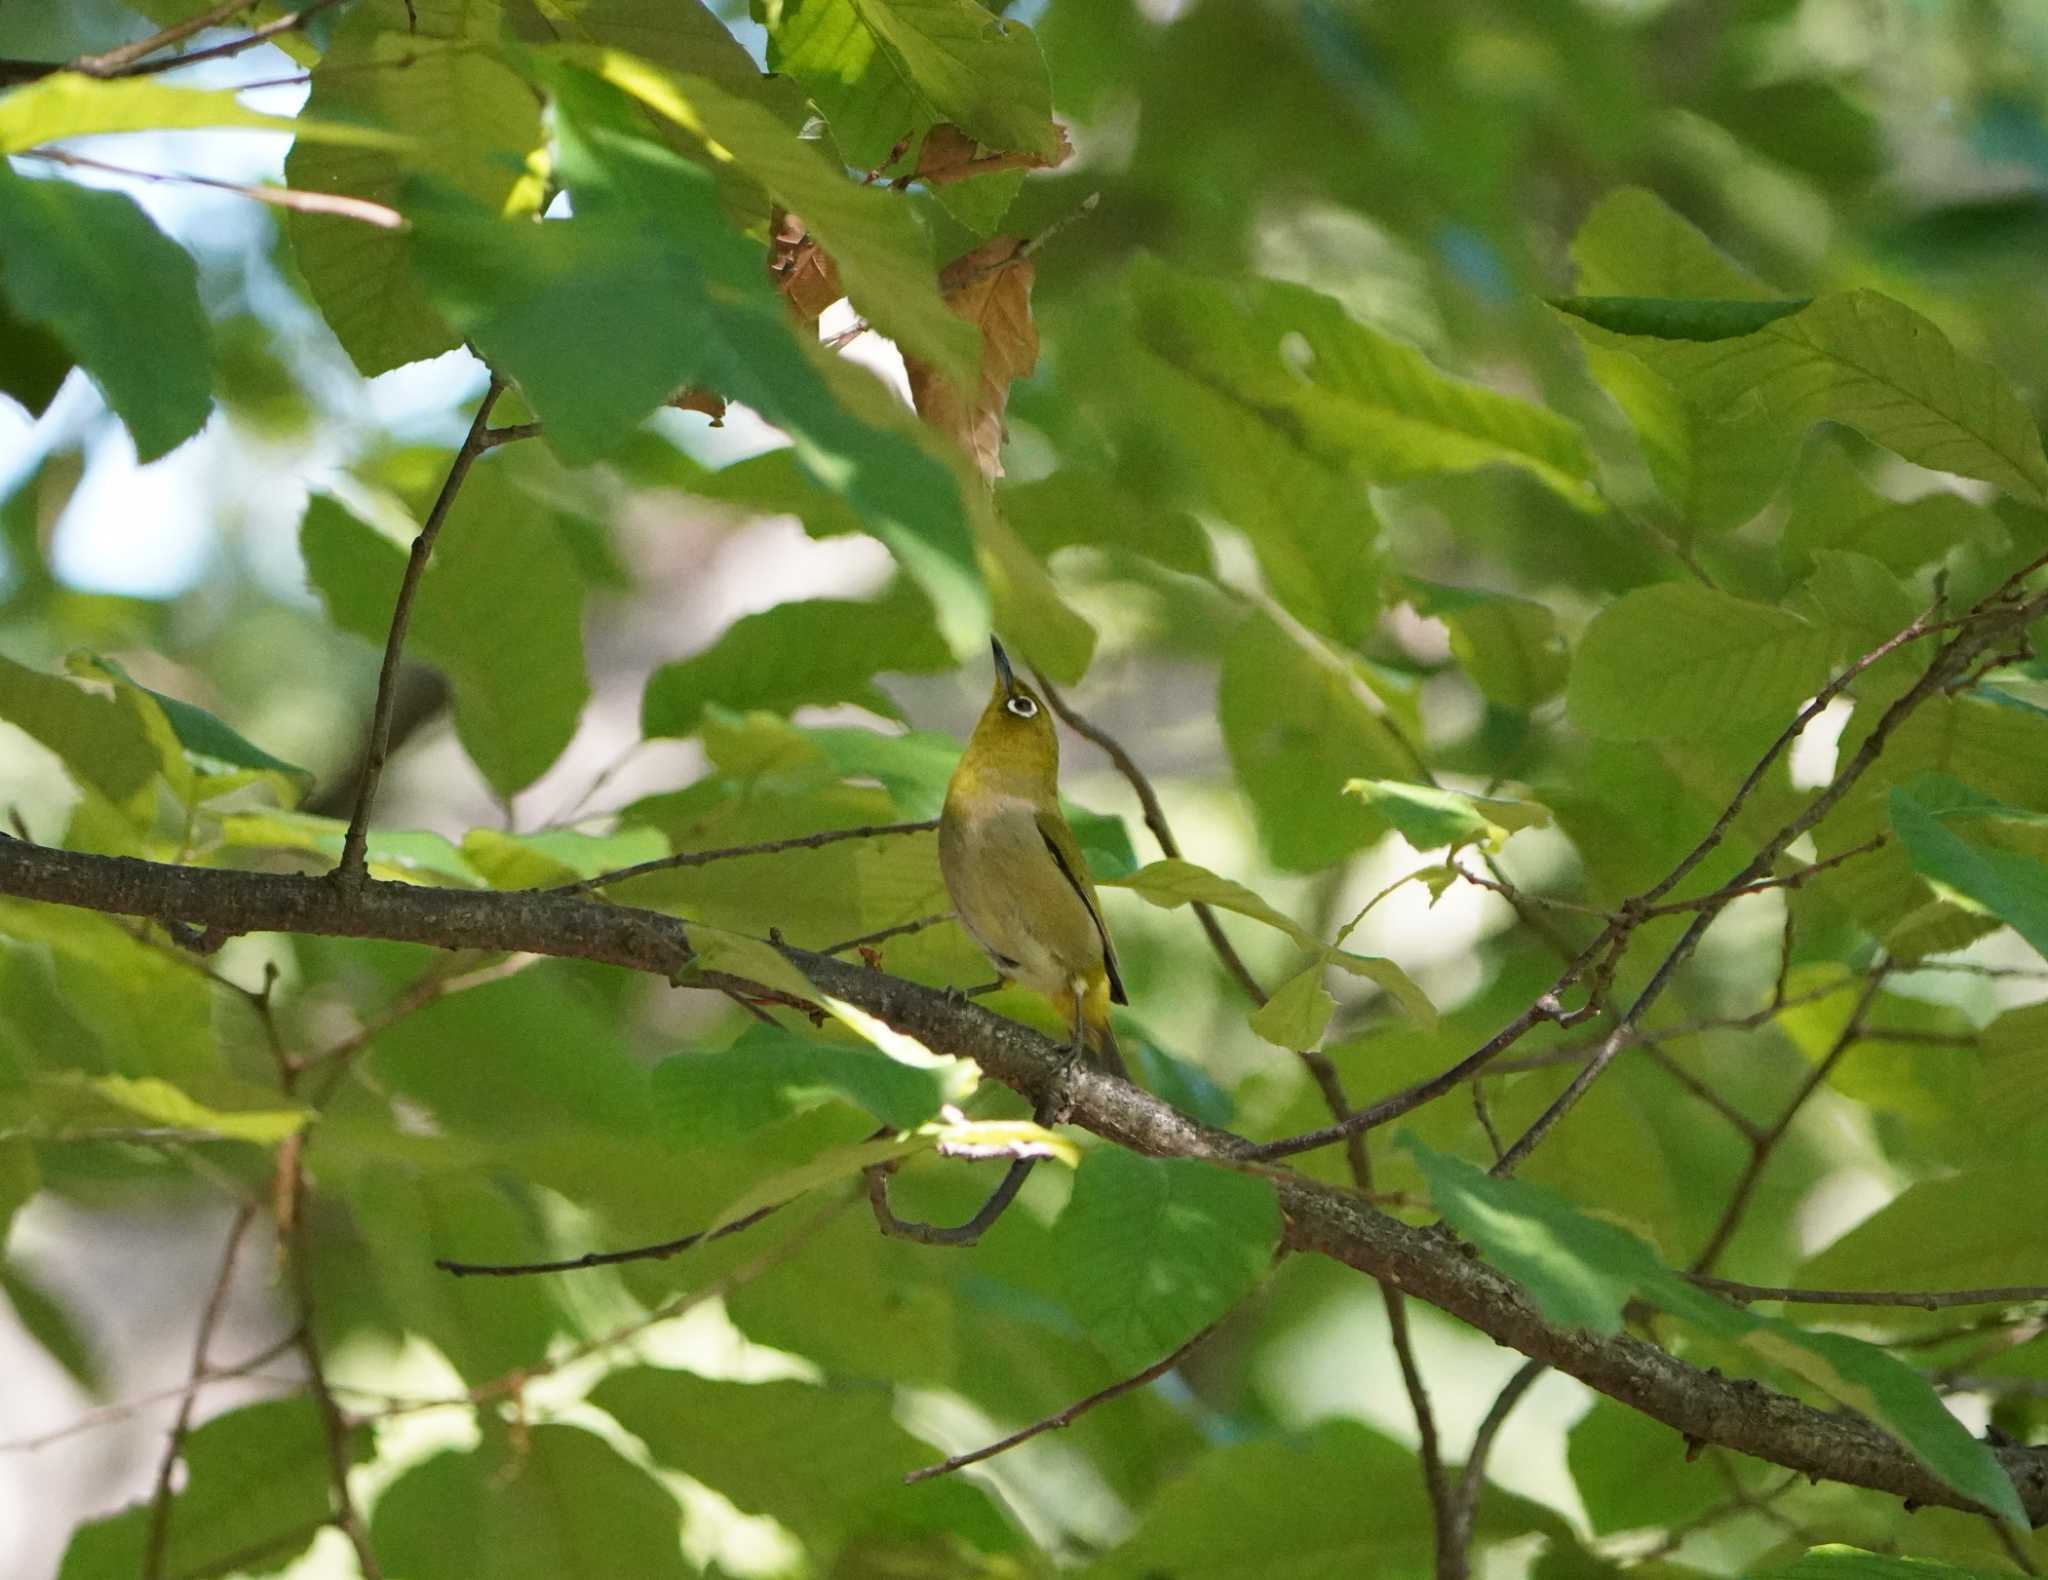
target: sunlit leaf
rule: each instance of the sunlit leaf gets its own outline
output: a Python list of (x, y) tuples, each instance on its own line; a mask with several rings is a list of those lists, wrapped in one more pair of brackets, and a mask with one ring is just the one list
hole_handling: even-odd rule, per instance
[(410, 151), (406, 139), (373, 127), (261, 113), (244, 106), (233, 91), (175, 86), (155, 77), (97, 78), (66, 70), (9, 92), (0, 102), (0, 155), (17, 153), (38, 145), (75, 137), (113, 133), (235, 128), (289, 132), (302, 141)]
[(1551, 819), (1548, 810), (1535, 802), (1471, 795), (1402, 781), (1355, 779), (1344, 788), (1372, 808), (1417, 849), (1425, 851), (1447, 846), (1453, 849), (1475, 843), (1496, 852), (1512, 834), (1524, 828), (1549, 826)]

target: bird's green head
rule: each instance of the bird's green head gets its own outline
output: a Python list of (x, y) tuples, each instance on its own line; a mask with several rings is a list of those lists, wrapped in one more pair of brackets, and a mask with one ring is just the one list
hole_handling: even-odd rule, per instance
[(1058, 769), (1058, 740), (1048, 708), (1033, 688), (1016, 675), (1001, 642), (991, 637), (996, 676), (991, 697), (976, 726), (962, 761), (962, 769), (978, 788), (1040, 798), (1055, 794)]

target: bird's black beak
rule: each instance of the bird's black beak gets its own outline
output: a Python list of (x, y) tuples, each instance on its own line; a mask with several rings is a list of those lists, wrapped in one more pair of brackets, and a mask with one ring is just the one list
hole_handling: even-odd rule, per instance
[(990, 640), (997, 675), (1005, 691), (1014, 691), (1016, 684), (1015, 676), (1008, 656), (1000, 641), (992, 635)]

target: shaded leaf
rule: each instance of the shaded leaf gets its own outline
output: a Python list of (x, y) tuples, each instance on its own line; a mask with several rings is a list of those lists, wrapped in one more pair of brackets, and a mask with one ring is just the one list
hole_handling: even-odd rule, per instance
[[(382, 150), (295, 142), (285, 164), (286, 183), (309, 191), (350, 195), (403, 209), (406, 183), (426, 175), (491, 211), (531, 212), (538, 195), (523, 175), (526, 158), (541, 142), (539, 108), (530, 89), (494, 54), (464, 37), (469, 3), (420, 9), (416, 26), (398, 0), (348, 6), (334, 40), (314, 68), (304, 113), (318, 118), (380, 125), (411, 139), (404, 160)], [(459, 344), (460, 336), (431, 304), (415, 267), (416, 237), (325, 215), (291, 212), (285, 224), (301, 272), (326, 323), (365, 377), (438, 354)], [(495, 31), (497, 6), (492, 5), (487, 24)]]
[(1314, 964), (1294, 974), (1273, 991), (1266, 1003), (1248, 1016), (1251, 1029), (1263, 1039), (1280, 1047), (1298, 1050), (1314, 1047), (1320, 1040), (1336, 1008), (1336, 1000), (1321, 986), (1325, 963), (1320, 957)]
[(1546, 1189), (1488, 1175), (1457, 1159), (1438, 1155), (1410, 1136), (1402, 1140), (1428, 1181), (1432, 1201), (1459, 1233), (1476, 1242), (1494, 1263), (1525, 1286), (1551, 1321), (1603, 1333), (1618, 1332), (1626, 1304), (1637, 1296), (1717, 1336), (1745, 1345), (1762, 1358), (1795, 1373), (1881, 1426), (1952, 1487), (2022, 1528), (2026, 1520), (2012, 1482), (1989, 1449), (1950, 1414), (1922, 1375), (1887, 1350), (1844, 1335), (1810, 1330), (1722, 1303), (1666, 1268), (1646, 1241), (1613, 1224), (1591, 1218)]
[(1354, 777), (1397, 778), (1413, 768), (1394, 732), (1362, 701), (1360, 681), (1335, 658), (1300, 641), (1265, 615), (1252, 615), (1233, 632), (1224, 650), (1219, 706), (1225, 742), (1238, 783), (1250, 800), (1263, 845), (1276, 866), (1292, 871), (1312, 871), (1335, 863), (1385, 833), (1387, 824), (1343, 789)]
[(627, 1574), (652, 1580), (684, 1580), (696, 1572), (681, 1553), (681, 1510), (669, 1489), (599, 1436), (581, 1427), (550, 1423), (523, 1428), (515, 1445), (501, 1430), (489, 1430), (480, 1450), (448, 1449), (407, 1468), (376, 1501), (369, 1539), (385, 1565), (419, 1580), (466, 1580), (486, 1574), (501, 1580), (595, 1580), (604, 1575)]
[[(92, 190), (62, 180), (30, 180), (0, 169), (0, 287), (16, 316), (48, 328), (86, 371), (132, 434), (139, 460), (151, 461), (197, 433), (211, 409), (210, 331), (197, 291), (197, 271), (190, 255), (156, 229), (133, 200), (120, 193)], [(135, 325), (150, 325), (150, 334), (137, 336)]]
[(1571, 673), (1567, 702), (1572, 721), (1590, 734), (1625, 740), (1658, 740), (1727, 730), (1791, 714), (1827, 680), (1836, 645), (1835, 635), (1786, 611), (1688, 583), (1666, 583), (1630, 592), (1596, 616), (1583, 637)]
[[(976, 337), (956, 320), (973, 317), (942, 298), (929, 243), (907, 207), (887, 191), (855, 183), (767, 109), (704, 78), (675, 74), (612, 51), (594, 60), (570, 47), (559, 53), (582, 63), (699, 137), (711, 158), (732, 161), (765, 190), (776, 204), (799, 215), (814, 246), (808, 274), (829, 267), (858, 311), (911, 356), (940, 368), (948, 378), (970, 380), (979, 361)], [(807, 285), (813, 299), (831, 287), (820, 279)]]
[(803, 1109), (840, 1097), (856, 1104), (896, 1130), (910, 1130), (935, 1116), (943, 1102), (956, 1099), (948, 1081), (938, 1069), (916, 1069), (868, 1049), (820, 1042), (757, 1026), (723, 1052), (683, 1053), (662, 1061), (653, 1071), (653, 1101), (665, 1131), (684, 1145), (742, 1135)]
[(1916, 870), (1946, 898), (1993, 916), (2014, 929), (2042, 954), (2048, 957), (2048, 860), (2016, 850), (1990, 847), (1967, 838), (1964, 831), (2004, 813), (2042, 826), (2048, 819), (2031, 816), (1975, 793), (1957, 781), (1929, 775), (1910, 787), (1892, 789), (1889, 799), (1890, 819)]
[(933, 627), (929, 604), (912, 584), (899, 580), (878, 600), (815, 599), (786, 602), (735, 621), (709, 648), (691, 658), (660, 666), (650, 677), (642, 700), (641, 727), (648, 736), (685, 736), (699, 730), (708, 707), (792, 713), (800, 707), (854, 703), (888, 719), (901, 719), (899, 708), (874, 682), (883, 672), (930, 673), (950, 666), (951, 654)]
[[(658, 1463), (712, 1487), (747, 1513), (771, 1515), (826, 1561), (855, 1537), (890, 1532), (948, 1531), (972, 1549), (1003, 1552), (1019, 1545), (1017, 1535), (981, 1488), (960, 1478), (915, 1488), (902, 1486), (903, 1473), (936, 1457), (894, 1422), (887, 1389), (821, 1388), (795, 1381), (747, 1383), (712, 1380), (685, 1372), (638, 1367), (612, 1373), (593, 1390), (591, 1400), (646, 1444)], [(805, 1445), (800, 1455), (790, 1453), (791, 1444)]]
[(1190, 1159), (1147, 1159), (1111, 1146), (1088, 1152), (1077, 1175), (1072, 1196), (1054, 1227), (1053, 1243), (1068, 1307), (1089, 1335), (1119, 1365), (1135, 1370), (1156, 1360), (1238, 1303), (1265, 1277), (1281, 1226), (1271, 1187), (1261, 1180)]
[(1549, 305), (1558, 311), (1616, 334), (1647, 336), (1663, 340), (1716, 341), (1753, 333), (1812, 304), (1810, 298), (1775, 300), (1712, 300), (1627, 296), (1566, 296), (1548, 298)]

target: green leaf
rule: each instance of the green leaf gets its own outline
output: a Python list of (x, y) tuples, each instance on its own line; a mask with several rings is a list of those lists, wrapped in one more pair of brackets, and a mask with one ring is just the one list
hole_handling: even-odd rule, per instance
[(104, 1371), (87, 1336), (61, 1302), (17, 1267), (0, 1264), (0, 1294), (11, 1305), (16, 1321), (79, 1387), (90, 1393), (101, 1393), (105, 1381)]
[[(262, 1547), (265, 1563), (281, 1567), (306, 1550), (326, 1522), (331, 1494), (328, 1442), (320, 1414), (310, 1397), (296, 1397), (246, 1406), (217, 1415), (192, 1431), (183, 1444), (184, 1486), (172, 1499), (163, 1562), (167, 1575), (243, 1568), (250, 1548)], [(58, 1580), (110, 1580), (144, 1573), (151, 1511), (138, 1504), (118, 1514), (77, 1527), (65, 1552)]]
[(529, 835), (508, 834), (496, 829), (480, 828), (465, 832), (459, 849), (470, 867), (495, 889), (556, 888), (671, 854), (666, 841), (653, 829), (639, 828), (601, 837), (558, 829)]
[[(463, 887), (484, 887), (485, 879), (446, 837), (426, 832), (371, 829), (366, 853), (372, 873), (384, 881), (439, 881)], [(222, 838), (231, 846), (298, 851), (338, 862), (347, 828), (346, 820), (284, 810), (270, 811), (226, 814), (221, 819)]]
[(1292, 431), (1309, 451), (1331, 461), (1354, 465), (1373, 481), (1394, 482), (1501, 462), (1520, 467), (1575, 505), (1590, 505), (1592, 466), (1582, 435), (1572, 423), (1543, 408), (1441, 373), (1421, 353), (1355, 322), (1334, 298), (1291, 284), (1264, 280), (1233, 288), (1147, 264), (1133, 271), (1132, 293), (1139, 339), (1154, 354), (1241, 403), (1247, 413)]
[(1724, 413), (1754, 397), (1780, 426), (1796, 431), (1826, 419), (1842, 422), (1915, 464), (1989, 481), (2031, 503), (2048, 503), (2048, 463), (2034, 421), (1998, 369), (1959, 353), (1937, 326), (1911, 309), (1872, 290), (1833, 293), (1751, 335), (1705, 343), (1632, 336), (1621, 342), (1710, 413)]
[(1570, 661), (1554, 615), (1548, 607), (1532, 600), (1481, 593), (1410, 578), (1404, 582), (1417, 612), (1443, 621), (1449, 632), (1452, 654), (1487, 700), (1506, 708), (1530, 709), (1556, 693), (1564, 685)]
[(1421, 852), (1449, 846), (1453, 850), (1475, 842), (1496, 853), (1513, 833), (1525, 828), (1550, 826), (1549, 810), (1531, 801), (1477, 796), (1393, 780), (1354, 779), (1345, 784), (1346, 793), (1362, 800)]
[[(75, 1071), (42, 1075), (21, 1086), (0, 1087), (0, 1138), (19, 1136), (48, 1141), (87, 1140), (109, 1133), (168, 1133), (187, 1140), (225, 1139), (270, 1145), (298, 1132), (309, 1121), (309, 1111), (295, 1104), (281, 1103), (276, 1092), (218, 1076), (208, 1083), (205, 1103), (167, 1081), (155, 1077), (87, 1076)], [(238, 1106), (220, 1106), (235, 1098)]]
[(1212, 554), (1198, 522), (1186, 512), (1166, 509), (1147, 498), (1130, 493), (1107, 478), (1078, 466), (1068, 464), (1050, 476), (1027, 481), (1001, 480), (995, 493), (1000, 514), (1030, 553), (1045, 561), (1065, 547), (1079, 547), (1140, 555), (1169, 570), (1202, 577), (1213, 575)]
[(899, 580), (878, 600), (814, 599), (783, 603), (735, 621), (708, 649), (688, 659), (663, 665), (650, 676), (642, 703), (642, 729), (648, 736), (686, 736), (698, 731), (708, 707), (790, 713), (801, 707), (854, 703), (888, 719), (902, 719), (899, 708), (873, 681), (882, 672), (931, 673), (951, 666), (951, 654), (933, 626), (929, 604), (910, 582)]
[(2017, 1526), (2026, 1524), (2017, 1493), (1994, 1455), (1947, 1411), (1924, 1377), (1887, 1350), (1839, 1334), (1810, 1331), (1722, 1303), (1663, 1266), (1647, 1242), (1616, 1225), (1586, 1216), (1562, 1198), (1539, 1187), (1486, 1174), (1404, 1136), (1403, 1143), (1424, 1173), (1433, 1203), (1459, 1233), (1477, 1243), (1490, 1260), (1525, 1286), (1551, 1322), (1606, 1333), (1618, 1332), (1626, 1303), (1638, 1297), (1797, 1374), (1887, 1430), (1942, 1480)]
[(74, 364), (74, 358), (58, 338), (39, 325), (16, 315), (0, 292), (0, 393), (20, 403), (32, 419), (39, 416), (48, 408)]
[(175, 86), (154, 77), (98, 79), (67, 70), (15, 89), (0, 99), (0, 155), (17, 153), (38, 145), (76, 137), (114, 133), (236, 128), (290, 132), (303, 141), (395, 149), (406, 147), (405, 140), (371, 127), (265, 114), (245, 107), (232, 90), (212, 90)]
[(1681, 1525), (1726, 1501), (1730, 1490), (1719, 1476), (1701, 1475), (1682, 1436), (1645, 1414), (1604, 1397), (1597, 1397), (1568, 1433), (1567, 1458), (1573, 1480), (1595, 1536), (1607, 1536), (1619, 1531)]
[(1336, 1001), (1321, 985), (1326, 962), (1319, 957), (1312, 965), (1296, 973), (1276, 988), (1263, 1006), (1250, 1013), (1249, 1024), (1256, 1035), (1280, 1047), (1299, 1050), (1312, 1048), (1319, 1042), (1336, 1008)]
[(1575, 237), (1571, 249), (1580, 291), (1588, 294), (1677, 298), (1768, 299), (1776, 294), (1736, 263), (1652, 191), (1625, 186), (1600, 199)]
[(1844, 1545), (1834, 1544), (1810, 1549), (1803, 1557), (1787, 1565), (1757, 1572), (1757, 1580), (1997, 1580), (1993, 1572), (1924, 1559), (1877, 1554)]
[[(422, 9), (416, 28), (398, 3), (348, 6), (332, 44), (314, 68), (304, 112), (311, 117), (379, 124), (412, 140), (404, 160), (381, 150), (296, 142), (285, 163), (286, 182), (297, 189), (345, 194), (398, 207), (407, 181), (429, 176), (492, 211), (530, 212), (539, 196), (523, 173), (527, 156), (542, 143), (538, 106), (531, 91), (495, 54), (463, 36), (471, 9), (495, 31), (498, 5), (464, 0), (454, 5)], [(293, 211), (287, 216), (287, 233), (315, 305), (360, 372), (369, 376), (452, 349), (461, 339), (429, 301), (415, 270), (415, 237), (336, 217)]]
[(1409, 1135), (1401, 1140), (1424, 1175), (1432, 1203), (1460, 1235), (1479, 1245), (1493, 1264), (1525, 1286), (1548, 1318), (1560, 1325), (1610, 1334), (1620, 1331), (1624, 1306), (1639, 1293), (1661, 1286), (1668, 1276), (1645, 1241), (1616, 1225), (1591, 1218), (1548, 1190), (1488, 1175), (1459, 1160), (1436, 1153)]
[(40, 673), (0, 657), (0, 719), (18, 728), (56, 754), (82, 783), (94, 787), (116, 804), (127, 802), (156, 777), (160, 762), (136, 711), (71, 680)]
[(613, 46), (676, 71), (693, 73), (734, 90), (765, 96), (771, 85), (747, 51), (702, 0), (591, 0), (573, 19), (561, 14), (550, 19), (558, 35)]
[(1978, 1089), (1984, 1112), (2001, 1115), (2004, 1123), (2019, 1131), (2048, 1120), (2048, 1060), (2039, 1056), (2041, 1048), (2048, 1047), (2048, 1002), (2006, 1011), (1984, 1028), (1979, 1038)]
[(769, 12), (769, 69), (796, 79), (824, 112), (842, 154), (857, 167), (878, 166), (900, 139), (949, 121), (989, 148), (1054, 155), (1058, 147), (1045, 64), (1029, 28), (994, 16), (972, 0), (785, 0)]
[(1691, 583), (1667, 583), (1632, 591), (1601, 612), (1588, 627), (1575, 658), (1567, 697), (1571, 720), (1590, 734), (1621, 740), (1658, 740), (1713, 733), (1789, 716), (1827, 680), (1836, 642), (1834, 634), (1783, 610), (1743, 600)]
[(1097, 637), (1094, 628), (1066, 604), (1043, 565), (1029, 552), (998, 513), (978, 509), (976, 526), (993, 609), (993, 620), (1019, 657), (1060, 684), (1073, 684), (1082, 678), (1092, 657)]
[(1992, 1168), (1980, 1168), (1915, 1183), (1802, 1264), (1796, 1276), (1799, 1284), (1828, 1288), (1929, 1289), (2039, 1283), (2044, 1260), (2048, 1260), (2048, 1225), (2035, 1207), (2048, 1185), (2048, 1163), (2027, 1162)]
[[(532, 224), (505, 222), (453, 195), (422, 188), (414, 207), (417, 262), (437, 302), (492, 363), (512, 376), (541, 419), (549, 443), (568, 461), (588, 460), (621, 446), (640, 420), (683, 384), (702, 383), (748, 405), (793, 436), (804, 470), (842, 493), (930, 595), (945, 638), (960, 652), (986, 632), (986, 604), (959, 474), (932, 451), (914, 421), (870, 375), (797, 338), (760, 262), (760, 251), (725, 220), (716, 175), (644, 136), (645, 112), (629, 95), (587, 74), (559, 64), (551, 71), (561, 174), (575, 204), (575, 218)], [(554, 332), (566, 320), (584, 326), (575, 337)]]
[[(47, 326), (85, 369), (133, 436), (139, 460), (149, 462), (196, 434), (211, 409), (210, 330), (197, 291), (197, 271), (190, 255), (156, 229), (133, 200), (119, 193), (91, 190), (62, 180), (30, 180), (0, 169), (0, 288), (19, 317)], [(134, 334), (134, 325), (150, 325), (147, 335)]]
[(1223, 1316), (1265, 1278), (1280, 1228), (1279, 1211), (1268, 1183), (1191, 1159), (1146, 1159), (1118, 1148), (1102, 1147), (1087, 1153), (1077, 1174), (1072, 1196), (1056, 1223), (1053, 1239), (1067, 1306), (1091, 1338), (1120, 1366), (1134, 1370), (1161, 1358), (1201, 1327)]
[[(442, 668), (452, 684), (457, 733), (465, 749), (500, 795), (510, 796), (546, 772), (573, 735), (589, 692), (582, 645), (581, 577), (575, 556), (541, 503), (513, 483), (502, 468), (486, 462), (472, 469), (448, 514), (416, 597), (409, 650)], [(314, 498), (301, 525), (301, 545), (311, 578), (337, 624), (381, 645), (404, 566), (400, 544), (324, 497)]]
[[(1635, 427), (1652, 477), (1682, 523), (1694, 530), (1719, 530), (1740, 524), (1760, 511), (1789, 462), (1796, 433), (1787, 431), (1754, 399), (1739, 401), (1722, 411), (1708, 411), (1636, 357), (1622, 341), (1582, 319), (1573, 319), (1594, 375)], [(1709, 239), (1656, 196), (1639, 188), (1622, 188), (1600, 201), (1571, 246), (1580, 291), (1590, 296), (1757, 301), (1780, 297), (1718, 250)]]
[(1828, 445), (1809, 457), (1795, 479), (1780, 545), (1780, 558), (1793, 570), (1806, 570), (1817, 554), (1827, 550), (1853, 551), (1874, 558), (1895, 572), (1906, 575), (1968, 542), (2003, 543), (2006, 530), (1991, 512), (1953, 492), (1939, 491), (1906, 501), (1893, 500), (1875, 491), (1838, 446)]
[[(1179, 1580), (1235, 1580), (1254, 1574), (1269, 1580), (1333, 1580), (1341, 1575), (1404, 1576), (1428, 1573), (1434, 1544), (1428, 1504), (1415, 1493), (1419, 1471), (1412, 1451), (1354, 1421), (1332, 1418), (1303, 1433), (1211, 1446), (1158, 1490), (1133, 1531), (1087, 1572), (1091, 1580), (1146, 1580), (1163, 1575)], [(1549, 1510), (1489, 1486), (1478, 1502), (1477, 1534), (1487, 1543), (1539, 1531), (1563, 1538), (1565, 1523)]]
[(686, 1580), (698, 1571), (684, 1559), (681, 1543), (682, 1512), (670, 1490), (601, 1437), (581, 1427), (550, 1423), (523, 1428), (516, 1443), (493, 1425), (479, 1450), (447, 1449), (407, 1468), (376, 1501), (369, 1534), (372, 1545), (389, 1570), (424, 1580), (467, 1580), (487, 1574), (497, 1580), (579, 1580), (604, 1575), (630, 1575), (647, 1580)]
[(93, 654), (90, 663), (155, 701), (185, 752), (206, 765), (250, 771), (274, 781), (289, 802), (311, 788), (312, 776), (308, 770), (289, 764), (254, 745), (217, 717), (195, 705), (139, 685), (113, 659)]
[(975, 327), (949, 310), (940, 292), (930, 243), (901, 199), (878, 187), (859, 185), (762, 106), (723, 90), (705, 78), (675, 74), (612, 51), (593, 58), (571, 49), (563, 57), (586, 66), (698, 136), (713, 156), (734, 162), (780, 205), (797, 213), (810, 234), (834, 260), (852, 305), (899, 346), (970, 385), (980, 364), (980, 337)]
[[(959, 1061), (919, 1068), (870, 1049), (822, 1042), (777, 1029), (754, 1027), (728, 1050), (681, 1054), (664, 1060), (653, 1069), (653, 1101), (666, 1132), (683, 1146), (746, 1134), (789, 1115), (839, 1097), (852, 1102), (895, 1130), (908, 1131), (934, 1117), (944, 1103), (960, 1100)], [(973, 1068), (965, 1067), (971, 1089)]]
[(1249, 798), (1264, 847), (1276, 866), (1291, 871), (1313, 871), (1336, 863), (1384, 834), (1386, 823), (1343, 792), (1353, 777), (1396, 778), (1413, 768), (1393, 729), (1367, 706), (1357, 677), (1331, 654), (1300, 641), (1263, 613), (1248, 617), (1230, 637), (1224, 651), (1219, 706), (1225, 742), (1238, 783)]
[(1303, 948), (1320, 954), (1326, 946), (1303, 926), (1276, 909), (1250, 889), (1180, 858), (1158, 860), (1124, 877), (1099, 880), (1103, 886), (1129, 888), (1155, 906), (1169, 909), (1196, 902), (1248, 916), (1286, 934)]
[(676, 979), (680, 984), (699, 970), (717, 971), (732, 975), (806, 1002), (817, 992), (806, 976), (774, 944), (753, 935), (717, 928), (700, 922), (691, 924), (688, 937), (693, 952), (687, 967)]
[[(591, 1401), (645, 1443), (657, 1462), (719, 1492), (745, 1513), (771, 1516), (804, 1542), (820, 1565), (861, 1536), (927, 1531), (948, 1532), (969, 1549), (997, 1553), (1018, 1547), (1018, 1537), (981, 1488), (961, 1477), (909, 1488), (902, 1484), (903, 1473), (939, 1457), (894, 1422), (890, 1390), (871, 1387), (821, 1388), (793, 1380), (750, 1383), (713, 1380), (682, 1371), (637, 1367), (614, 1372), (592, 1390)], [(790, 1444), (806, 1444), (803, 1454), (791, 1455)]]
[(832, 1147), (795, 1166), (759, 1178), (705, 1221), (704, 1232), (708, 1236), (762, 1209), (791, 1202), (825, 1186), (848, 1180), (865, 1169), (931, 1151), (937, 1140), (928, 1128), (908, 1137), (874, 1139)]
[(1943, 897), (2009, 925), (2043, 955), (2048, 957), (2048, 861), (2012, 849), (1988, 848), (1957, 831), (1996, 813), (2018, 811), (1971, 792), (1959, 782), (1928, 775), (1908, 787), (1892, 789), (1889, 799), (1890, 820), (1914, 866)]
[(1560, 312), (1620, 335), (1642, 335), (1664, 340), (1717, 341), (1752, 334), (1811, 305), (1811, 298), (1775, 300), (1711, 300), (1629, 296), (1565, 296), (1548, 298), (1549, 305)]

